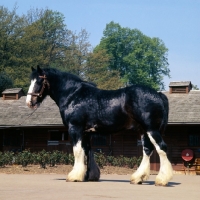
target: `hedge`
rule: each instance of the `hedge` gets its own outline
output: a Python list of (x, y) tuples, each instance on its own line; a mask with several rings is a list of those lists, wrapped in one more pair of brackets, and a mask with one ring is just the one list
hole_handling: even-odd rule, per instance
[[(45, 150), (35, 153), (37, 152), (30, 152), (30, 150), (25, 150), (23, 151), (15, 154), (12, 152), (3, 152), (5, 153), (0, 152), (0, 167), (4, 167), (7, 165), (14, 165), (12, 164), (22, 165), (22, 167), (26, 167), (28, 165), (35, 164), (39, 164), (42, 168), (46, 168), (47, 164), (51, 167), (61, 164), (69, 165), (73, 165), (74, 163), (74, 157), (73, 155), (58, 151), (49, 152)], [(130, 157), (132, 158), (125, 157), (121, 155), (116, 157), (114, 156), (107, 156), (102, 153), (96, 153), (95, 151), (94, 156), (95, 160), (99, 167), (102, 168), (105, 166), (114, 166), (132, 168), (136, 168), (140, 165), (142, 158), (142, 157), (136, 158), (138, 157)]]

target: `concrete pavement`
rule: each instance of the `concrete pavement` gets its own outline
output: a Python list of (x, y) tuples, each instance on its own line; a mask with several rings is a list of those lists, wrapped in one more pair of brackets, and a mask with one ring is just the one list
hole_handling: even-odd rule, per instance
[(167, 187), (154, 186), (155, 175), (151, 175), (149, 180), (141, 185), (133, 185), (129, 183), (130, 175), (101, 175), (101, 178), (99, 182), (66, 182), (66, 175), (54, 174), (38, 174), (32, 175), (10, 174), (0, 174), (0, 200), (14, 200), (38, 200), (36, 199), (48, 200), (55, 199), (53, 200), (76, 199), (82, 200), (103, 199), (118, 199), (163, 200), (176, 200), (180, 199), (185, 200), (195, 200), (200, 199), (200, 176), (184, 175), (174, 175), (173, 180), (169, 182), (169, 186)]

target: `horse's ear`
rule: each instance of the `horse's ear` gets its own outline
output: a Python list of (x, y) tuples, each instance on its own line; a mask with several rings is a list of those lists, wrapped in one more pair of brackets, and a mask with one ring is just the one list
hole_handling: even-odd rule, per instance
[(39, 65), (37, 65), (37, 71), (40, 76), (43, 76), (44, 75), (44, 71), (41, 69)]
[(31, 67), (32, 72), (35, 71), (35, 68)]

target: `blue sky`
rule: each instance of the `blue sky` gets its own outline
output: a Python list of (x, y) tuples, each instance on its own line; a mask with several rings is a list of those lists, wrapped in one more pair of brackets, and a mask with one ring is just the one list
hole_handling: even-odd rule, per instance
[(123, 27), (127, 27), (132, 29), (136, 28), (143, 32), (147, 36), (160, 38), (168, 49), (168, 58), (171, 78), (164, 77), (165, 89), (168, 90), (168, 86), (171, 81), (191, 81), (192, 83), (200, 88), (200, 0), (1, 0), (0, 5), (4, 6), (11, 10), (13, 9), (15, 3), (17, 3), (17, 14), (26, 14), (30, 8), (48, 8), (52, 10), (61, 12), (65, 17), (65, 22), (68, 29), (79, 32), (83, 27), (90, 35), (89, 40), (93, 46), (99, 44), (100, 40), (103, 35), (103, 31), (108, 23), (112, 21), (119, 24)]

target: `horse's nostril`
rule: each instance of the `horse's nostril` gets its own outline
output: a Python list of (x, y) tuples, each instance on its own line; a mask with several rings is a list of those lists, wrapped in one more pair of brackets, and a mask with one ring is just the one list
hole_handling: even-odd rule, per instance
[(33, 101), (31, 100), (29, 103), (29, 107), (34, 107), (34, 105), (35, 105)]

